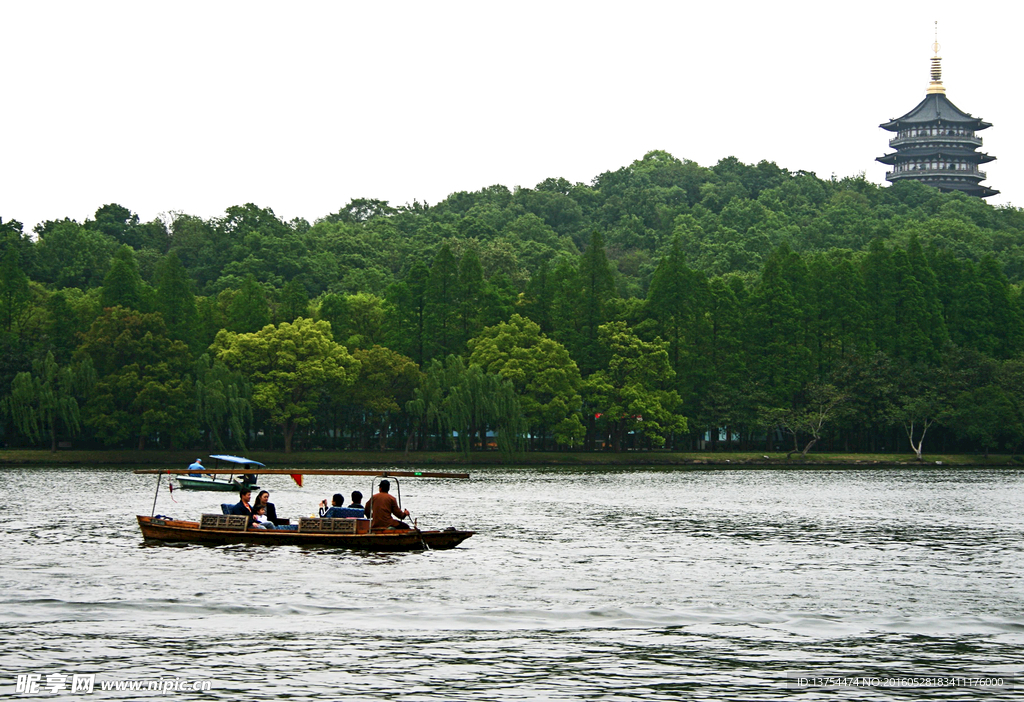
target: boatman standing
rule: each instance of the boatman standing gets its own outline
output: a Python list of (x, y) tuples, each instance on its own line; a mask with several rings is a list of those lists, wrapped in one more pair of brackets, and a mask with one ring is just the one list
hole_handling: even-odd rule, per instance
[(409, 529), (408, 525), (391, 517), (393, 516), (401, 518), (410, 516), (409, 510), (401, 510), (396, 499), (389, 494), (390, 484), (389, 480), (381, 480), (379, 487), (379, 492), (369, 499), (364, 509), (364, 514), (371, 518), (371, 525), (373, 529), (393, 528), (398, 529)]
[[(197, 458), (194, 463), (187, 468), (191, 471), (203, 470), (201, 459)], [(197, 473), (189, 473), (189, 477), (201, 477), (201, 474)]]

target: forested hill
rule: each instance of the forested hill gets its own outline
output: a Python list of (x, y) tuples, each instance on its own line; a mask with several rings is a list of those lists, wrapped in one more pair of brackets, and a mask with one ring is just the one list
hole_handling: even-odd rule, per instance
[[(145, 223), (118, 203), (100, 207), (92, 220), (47, 220), (28, 234), (17, 221), (0, 221), (1, 393), (7, 442), (45, 441), (81, 432), (81, 441), (107, 444), (272, 441), (271, 432), (312, 445), (364, 444), (425, 446), (444, 432), (483, 436), (487, 428), (532, 436), (534, 445), (695, 445), (707, 429), (729, 425), (748, 444), (789, 435), (794, 443), (815, 437), (855, 449), (912, 441), (922, 422), (959, 447), (1016, 446), (1024, 437), (1024, 411), (1009, 394), (1024, 345), (1019, 284), (1024, 278), (1024, 212), (909, 182), (881, 188), (858, 177), (839, 180), (726, 158), (709, 169), (658, 151), (585, 184), (552, 177), (531, 188), (492, 187), (453, 194), (435, 206), (360, 199), (315, 221), (283, 221), (269, 208), (241, 204), (210, 220), (182, 213)], [(336, 372), (285, 398), (281, 371), (258, 365), (259, 354), (315, 337)], [(505, 393), (484, 376), (510, 388), (506, 406), (452, 410), (447, 391), (462, 382), (496, 398)], [(983, 431), (953, 405), (971, 391), (982, 405), (1000, 391), (1001, 415)], [(814, 406), (830, 408), (815, 428), (810, 421)]]
[(501, 271), (520, 287), (536, 272), (542, 261), (580, 254), (594, 231), (601, 232), (622, 296), (643, 297), (657, 262), (677, 235), (689, 266), (710, 275), (759, 271), (769, 253), (784, 242), (798, 254), (838, 249), (864, 253), (873, 239), (904, 246), (914, 233), (926, 249), (933, 247), (976, 262), (992, 255), (1012, 283), (1024, 280), (1024, 212), (1015, 208), (994, 208), (979, 199), (949, 194), (910, 181), (883, 188), (859, 178), (826, 181), (804, 172), (791, 173), (768, 162), (748, 166), (728, 157), (710, 169), (655, 151), (626, 167), (597, 176), (590, 185), (551, 177), (531, 189), (492, 186), (473, 193), (457, 192), (435, 206), (417, 204), (395, 207), (379, 200), (359, 199), (311, 224), (306, 220), (281, 221), (272, 211), (248, 204), (229, 208), (224, 216), (206, 220), (180, 213), (168, 221), (141, 222), (126, 208), (108, 204), (82, 225), (68, 220), (49, 221), (35, 227), (38, 243), (24, 261), (34, 280), (58, 287), (94, 287), (102, 282), (117, 243), (133, 247), (143, 279), (152, 283), (161, 257), (174, 251), (202, 296), (239, 288), (247, 274), (272, 290), (297, 279), (313, 298), (324, 292), (365, 292), (382, 295), (418, 261), (430, 262), (444, 241), (458, 254), (475, 247), (487, 276)]

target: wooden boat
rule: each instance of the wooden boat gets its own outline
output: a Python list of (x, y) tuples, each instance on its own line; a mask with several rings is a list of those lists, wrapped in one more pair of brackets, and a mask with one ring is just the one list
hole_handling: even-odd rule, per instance
[[(155, 514), (162, 476), (180, 474), (189, 470), (139, 469), (135, 474), (154, 474), (158, 476), (152, 515), (136, 515), (143, 538), (148, 542), (172, 542), (217, 545), (223, 544), (286, 545), (314, 545), (372, 551), (409, 551), (454, 548), (476, 533), (451, 527), (445, 529), (423, 530), (416, 527), (407, 530), (374, 528), (370, 519), (348, 518), (300, 518), (297, 525), (274, 529), (248, 529), (249, 517), (243, 515), (203, 514), (200, 521), (176, 519)], [(302, 471), (302, 475), (351, 475), (372, 476), (371, 493), (377, 480), (386, 478), (394, 481), (400, 505), (399, 477), (469, 478), (468, 474), (408, 471), (315, 470)], [(293, 468), (287, 470), (256, 468), (251, 471), (258, 474), (297, 474)], [(212, 473), (213, 468), (201, 472)]]
[[(264, 464), (247, 458), (229, 455), (211, 455), (210, 458), (214, 460), (214, 467), (210, 475), (202, 474), (194, 475), (188, 471), (181, 475), (177, 475), (176, 479), (181, 489), (213, 491), (220, 491), (237, 492), (244, 487), (254, 491), (259, 489), (252, 468), (264, 468)], [(218, 477), (223, 474), (227, 474), (226, 478)], [(226, 464), (224, 468), (220, 467), (222, 463)], [(239, 474), (239, 478), (235, 478), (235, 474)]]
[(148, 517), (139, 515), (137, 519), (144, 538), (148, 541), (179, 542), (215, 545), (227, 544), (282, 545), (314, 545), (373, 551), (397, 551), (438, 550), (454, 548), (475, 533), (451, 528), (443, 530), (392, 530), (355, 534), (291, 531), (287, 530), (230, 530), (226, 528), (202, 528), (199, 522)]

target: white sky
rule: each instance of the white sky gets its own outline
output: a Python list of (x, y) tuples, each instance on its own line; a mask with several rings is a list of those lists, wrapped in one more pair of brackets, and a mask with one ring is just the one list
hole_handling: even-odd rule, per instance
[(842, 177), (862, 172), (882, 184), (886, 167), (873, 160), (886, 151), (889, 134), (876, 125), (910, 111), (926, 94), (934, 20), (938, 24), (946, 95), (961, 109), (992, 123), (982, 149), (997, 156), (985, 184), (1002, 191), (990, 204), (1024, 203), (1024, 126), (1020, 121), (1019, 37), (1024, 28), (1024, 5), (1014, 2), (751, 2), (486, 2), (360, 2), (92, 1), (0, 0), (0, 218), (21, 220), (29, 231), (38, 222), (67, 216), (82, 221), (103, 204), (117, 201), (147, 220), (172, 210), (211, 218), (231, 205), (253, 202), (284, 217), (313, 219), (336, 211), (354, 197), (436, 203), (450, 193), (498, 184), (531, 187), (550, 175), (588, 183), (601, 172), (620, 168), (658, 148), (708, 167), (731, 154), (748, 163), (769, 159), (786, 168)]

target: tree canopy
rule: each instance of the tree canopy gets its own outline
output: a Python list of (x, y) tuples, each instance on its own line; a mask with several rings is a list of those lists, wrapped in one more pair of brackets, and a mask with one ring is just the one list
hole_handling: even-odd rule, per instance
[[(283, 219), (267, 206), (244, 202), (210, 218), (177, 212), (146, 222), (122, 203), (105, 203), (83, 222), (66, 218), (39, 223), (27, 234), (19, 221), (0, 219), (0, 387), (6, 434), (13, 443), (54, 445), (62, 437), (90, 446), (250, 446), (501, 450), (510, 457), (523, 448), (722, 450), (736, 447), (907, 451), (922, 459), (927, 450), (1019, 451), (1024, 440), (1024, 302), (1024, 212), (908, 181), (882, 188), (859, 177), (831, 178), (728, 157), (709, 167), (654, 150), (636, 161), (582, 183), (551, 176), (531, 187), (494, 186), (452, 194), (434, 205), (358, 198), (317, 219)], [(67, 379), (90, 366), (96, 374), (88, 392), (71, 393)]]

